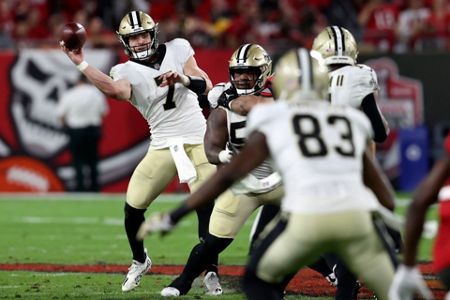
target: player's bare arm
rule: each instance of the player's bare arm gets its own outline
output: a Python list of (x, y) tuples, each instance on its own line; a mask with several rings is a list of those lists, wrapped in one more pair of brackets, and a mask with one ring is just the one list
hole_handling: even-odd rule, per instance
[(184, 206), (190, 210), (200, 207), (209, 201), (213, 201), (236, 181), (242, 178), (259, 165), (269, 156), (269, 149), (267, 144), (265, 135), (259, 132), (252, 132), (248, 138), (244, 147), (241, 152), (232, 159), (230, 163), (219, 169), (213, 176), (185, 201)]
[(392, 211), (395, 207), (395, 201), (394, 203), (395, 195), (393, 189), (388, 180), (383, 174), (380, 167), (374, 158), (372, 154), (368, 148), (365, 153), (363, 159), (363, 174), (364, 184), (372, 190), (381, 204), (388, 209)]
[(256, 104), (267, 103), (274, 101), (275, 100), (271, 97), (266, 97), (255, 95), (242, 95), (237, 98), (231, 101), (229, 105), (231, 110), (241, 115), (246, 116)]
[(219, 164), (224, 163), (219, 156), (222, 151), (226, 151), (226, 143), (228, 139), (227, 122), (227, 118), (225, 110), (220, 108), (218, 108), (211, 111), (207, 121), (207, 127), (204, 139), (204, 145), (207, 158), (210, 163), (215, 164)]
[(416, 262), (417, 252), (417, 248), (423, 228), (426, 212), (429, 206), (437, 202), (439, 190), (444, 185), (445, 181), (450, 175), (450, 157), (447, 155), (437, 161), (428, 175), (417, 188), (411, 204), (408, 209), (405, 227), (405, 233), (404, 237), (405, 243), (404, 260), (404, 264), (408, 266), (414, 266)]
[(242, 178), (259, 165), (269, 156), (269, 149), (267, 144), (265, 135), (259, 132), (252, 132), (248, 138), (244, 147), (240, 153), (232, 159), (230, 163), (221, 168), (211, 177), (197, 190), (193, 193), (177, 208), (168, 213), (155, 215), (155, 216), (142, 224), (137, 235), (138, 240), (143, 240), (150, 232), (159, 232), (163, 235), (169, 232), (185, 216), (195, 209), (201, 207), (207, 203), (215, 199), (235, 182)]
[[(128, 100), (131, 96), (131, 87), (130, 83), (126, 80), (120, 79), (122, 80), (115, 81), (110, 77), (91, 65), (87, 65), (82, 71), (85, 76), (101, 91), (107, 96), (114, 98), (118, 100)], [(69, 50), (63, 45), (60, 47), (73, 63), (78, 66), (84, 62), (84, 57), (83, 48), (75, 51)]]

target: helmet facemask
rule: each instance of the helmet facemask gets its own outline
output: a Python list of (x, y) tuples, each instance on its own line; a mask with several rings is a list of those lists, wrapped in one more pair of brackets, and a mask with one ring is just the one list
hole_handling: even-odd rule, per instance
[(272, 67), (272, 62), (268, 54), (261, 46), (254, 44), (245, 44), (238, 48), (233, 54), (230, 60), (229, 69), (230, 81), (234, 88), (236, 88), (238, 94), (243, 95), (254, 94), (259, 92), (265, 88), (267, 78), (271, 77)]
[[(117, 32), (119, 39), (125, 48), (125, 52), (131, 59), (138, 60), (148, 60), (155, 52), (159, 45), (157, 36), (158, 34), (158, 24), (154, 22), (150, 16), (140, 11), (132, 11), (125, 16), (122, 20), (119, 27), (119, 31)], [(150, 36), (150, 42), (145, 45), (131, 47), (129, 43), (130, 37), (144, 33), (148, 33)]]
[(264, 86), (265, 82), (264, 76), (262, 76), (263, 72), (261, 70), (262, 67), (238, 67), (234, 68), (230, 68), (229, 72), (230, 74), (230, 80), (232, 84), (236, 89), (239, 95), (243, 95), (252, 94), (259, 92)]

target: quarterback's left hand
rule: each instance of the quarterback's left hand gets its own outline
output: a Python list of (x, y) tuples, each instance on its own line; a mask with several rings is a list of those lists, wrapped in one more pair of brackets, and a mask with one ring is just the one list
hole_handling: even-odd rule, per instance
[(217, 101), (218, 105), (224, 107), (228, 109), (231, 109), (230, 104), (231, 101), (239, 97), (239, 96), (236, 89), (233, 87), (229, 87), (231, 88), (226, 89), (220, 96)]
[(429, 300), (434, 299), (432, 294), (428, 287), (423, 279), (421, 274), (417, 267), (411, 267), (403, 265), (400, 265), (397, 270), (390, 288), (389, 291), (389, 300), (409, 300), (413, 299), (414, 293), (417, 291), (424, 299)]
[(189, 77), (183, 74), (178, 73), (174, 71), (169, 71), (159, 76), (158, 78), (161, 82), (159, 86), (162, 87), (173, 85), (176, 83), (180, 83), (186, 86), (188, 85), (190, 81)]
[(137, 240), (142, 240), (148, 236), (148, 235), (156, 233), (160, 233), (162, 236), (169, 233), (175, 226), (170, 217), (167, 213), (163, 214), (159, 213), (149, 218), (141, 224), (141, 225), (136, 236)]

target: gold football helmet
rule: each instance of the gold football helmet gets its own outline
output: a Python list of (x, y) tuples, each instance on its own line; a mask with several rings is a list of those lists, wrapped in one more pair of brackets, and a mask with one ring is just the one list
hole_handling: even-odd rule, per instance
[[(157, 33), (158, 35), (158, 24), (154, 22), (152, 18), (147, 14), (141, 11), (131, 11), (124, 16), (121, 21), (117, 32), (119, 39), (125, 48), (125, 52), (130, 58), (138, 60), (145, 60), (155, 53), (159, 43), (158, 42)], [(129, 37), (133, 35), (144, 33), (144, 32), (148, 32), (151, 38), (151, 42), (147, 46), (145, 50), (135, 51), (134, 47), (130, 47), (129, 42)]]
[(345, 28), (337, 26), (330, 26), (322, 30), (315, 39), (313, 43), (312, 49), (321, 53), (327, 65), (336, 64), (349, 64), (353, 65), (356, 64), (356, 60), (358, 55), (357, 44), (352, 34)]
[(310, 51), (304, 48), (299, 48), (290, 51), (283, 55), (278, 61), (275, 67), (273, 85), (275, 96), (281, 99), (291, 101), (314, 100), (322, 100), (326, 99), (328, 92), (328, 82), (329, 84), (328, 68), (319, 52), (315, 51)]
[[(266, 51), (260, 46), (256, 44), (244, 44), (237, 49), (232, 55), (229, 64), (230, 83), (236, 88), (238, 95), (252, 94), (256, 93), (264, 89), (267, 79), (272, 75), (272, 60)], [(237, 72), (244, 73), (254, 74), (254, 81), (239, 82), (235, 77)]]

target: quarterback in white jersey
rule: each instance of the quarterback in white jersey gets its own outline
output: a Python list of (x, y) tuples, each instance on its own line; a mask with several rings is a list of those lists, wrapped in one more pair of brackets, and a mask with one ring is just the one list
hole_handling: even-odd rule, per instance
[[(129, 101), (137, 108), (148, 122), (151, 130), (151, 148), (157, 149), (166, 148), (171, 146), (171, 139), (183, 138), (183, 143), (188, 144), (202, 144), (206, 127), (206, 123), (197, 100), (197, 94), (179, 82), (169, 86), (160, 87), (158, 77), (165, 73), (172, 71), (183, 74), (184, 63), (195, 54), (187, 40), (178, 38), (164, 44), (165, 48), (164, 60), (162, 60), (158, 69), (148, 67), (147, 64), (129, 60), (125, 63), (114, 66), (111, 70), (110, 75), (116, 81), (124, 78), (130, 81), (133, 87), (133, 92)], [(161, 47), (156, 51), (162, 51)]]
[[(206, 121), (199, 106), (197, 95), (205, 94), (211, 89), (212, 84), (206, 73), (200, 69), (194, 57), (194, 52), (188, 41), (183, 39), (175, 39), (163, 44), (158, 44), (158, 26), (149, 15), (141, 11), (131, 11), (124, 16), (119, 25), (118, 37), (130, 59), (125, 63), (114, 66), (109, 76), (84, 61), (83, 49), (69, 50), (61, 42), (61, 48), (84, 75), (103, 93), (115, 99), (128, 101), (137, 109), (147, 121), (151, 130), (151, 142), (148, 152), (136, 168), (129, 182), (124, 210), (125, 214), (125, 229), (133, 256), (133, 262), (122, 285), (122, 291), (130, 291), (138, 286), (142, 277), (151, 268), (151, 261), (146, 252), (143, 242), (135, 238), (140, 225), (145, 220), (144, 213), (149, 206), (178, 174), (180, 181), (188, 183), (190, 190), (194, 190), (204, 182), (215, 171), (215, 167), (208, 163), (203, 146), (203, 138), (206, 128)], [(213, 204), (197, 211), (199, 222), (199, 237), (204, 238), (209, 225), (209, 218)], [(215, 262), (207, 268), (212, 272), (217, 272), (217, 256)]]
[(251, 111), (248, 120), (248, 127), (251, 132), (242, 151), (214, 175), (180, 207), (169, 214), (155, 216), (146, 222), (146, 232), (168, 232), (180, 218), (199, 205), (210, 201), (269, 157), (273, 159), (285, 185), (285, 195), (282, 200), (282, 215), (266, 227), (264, 238), (252, 254), (243, 279), (243, 289), (249, 299), (282, 299), (279, 285), (291, 274), (326, 253), (334, 253), (378, 295), (379, 299), (387, 299), (387, 293), (394, 274), (393, 263), (384, 244), (373, 215), (381, 205), (387, 206), (392, 204), (394, 198), (392, 189), (369, 154), (367, 145), (373, 135), (370, 123), (362, 113), (351, 107), (334, 107), (322, 100), (328, 89), (328, 70), (321, 60), (320, 54), (303, 49), (295, 49), (280, 58), (275, 70), (274, 91), (281, 99), (276, 103), (257, 106)]

